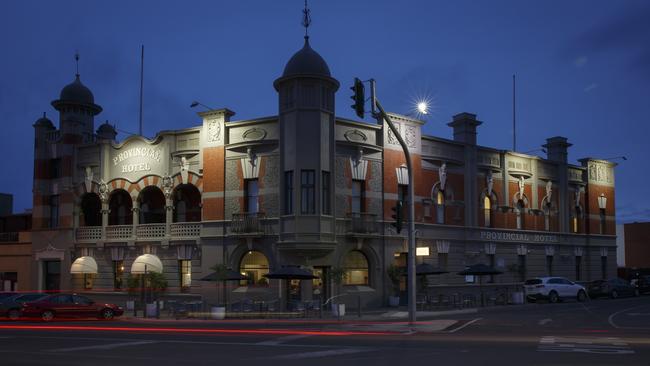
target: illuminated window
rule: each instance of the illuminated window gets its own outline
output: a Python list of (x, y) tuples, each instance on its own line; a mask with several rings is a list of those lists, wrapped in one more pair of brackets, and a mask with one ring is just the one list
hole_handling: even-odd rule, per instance
[(367, 258), (362, 252), (355, 250), (348, 253), (345, 258), (344, 267), (346, 272), (345, 285), (369, 285), (369, 270)]
[(485, 227), (491, 227), (491, 201), (489, 197), (485, 195), (484, 202), (484, 219)]
[(269, 265), (268, 260), (265, 255), (258, 251), (249, 251), (241, 259), (239, 268), (239, 272), (247, 277), (247, 280), (240, 281), (240, 285), (250, 285), (261, 284), (259, 285), (267, 284), (267, 279), (263, 276), (269, 272)]
[(122, 289), (123, 283), (124, 265), (124, 261), (122, 260), (115, 260), (117, 261), (113, 261), (113, 271), (114, 289), (117, 290)]
[(439, 190), (438, 189), (436, 196), (436, 222), (439, 224), (444, 224), (445, 222), (445, 201), (444, 192)]
[(179, 268), (180, 282), (180, 286), (182, 291), (188, 291), (191, 285), (191, 260), (179, 260)]

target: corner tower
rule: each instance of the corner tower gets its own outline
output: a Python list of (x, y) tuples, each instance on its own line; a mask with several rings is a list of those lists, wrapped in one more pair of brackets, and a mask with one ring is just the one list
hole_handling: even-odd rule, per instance
[[(274, 86), (279, 95), (279, 112), (281, 163), (281, 193), (282, 219), (280, 239), (278, 245), (284, 254), (296, 259), (325, 255), (335, 248), (334, 192), (333, 192), (335, 141), (335, 94), (339, 87), (339, 82), (332, 77), (327, 63), (310, 45), (309, 36), (305, 34), (303, 47), (290, 58), (285, 67), (282, 76), (274, 81)], [(307, 30), (309, 24), (309, 12), (306, 8), (303, 24)]]

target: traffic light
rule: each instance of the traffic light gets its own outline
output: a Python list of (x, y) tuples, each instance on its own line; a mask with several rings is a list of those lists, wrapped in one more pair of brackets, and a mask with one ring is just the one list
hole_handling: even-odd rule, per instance
[(356, 78), (354, 80), (354, 84), (351, 88), (354, 94), (351, 97), (352, 100), (353, 98), (354, 104), (350, 106), (355, 110), (356, 114), (359, 118), (363, 118), (365, 110), (364, 106), (365, 104), (365, 97), (364, 84), (360, 79)]
[(402, 201), (398, 200), (395, 206), (391, 208), (394, 213), (393, 213), (392, 217), (395, 221), (390, 224), (395, 228), (397, 233), (399, 234), (401, 232), (402, 228)]

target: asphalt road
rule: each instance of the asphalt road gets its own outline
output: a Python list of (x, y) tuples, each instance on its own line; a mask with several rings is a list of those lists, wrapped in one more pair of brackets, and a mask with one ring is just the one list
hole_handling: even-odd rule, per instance
[(0, 323), (0, 365), (285, 365), (401, 365), (407, 363), (445, 365), (650, 365), (650, 295), (640, 298), (609, 300), (595, 300), (584, 303), (540, 304), (483, 309), (476, 313), (456, 315), (422, 321), (415, 329), (398, 322), (359, 322), (353, 319), (342, 322), (329, 321), (201, 322), (149, 321), (76, 321), (48, 323)]

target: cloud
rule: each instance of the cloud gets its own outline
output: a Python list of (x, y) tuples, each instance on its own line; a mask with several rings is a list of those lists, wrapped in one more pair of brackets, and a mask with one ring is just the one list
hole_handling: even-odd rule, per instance
[(580, 68), (584, 66), (587, 63), (588, 59), (586, 56), (581, 56), (574, 60), (574, 63), (575, 67)]
[(592, 83), (590, 84), (584, 88), (584, 92), (588, 93), (597, 88), (598, 86), (598, 84), (596, 83)]

